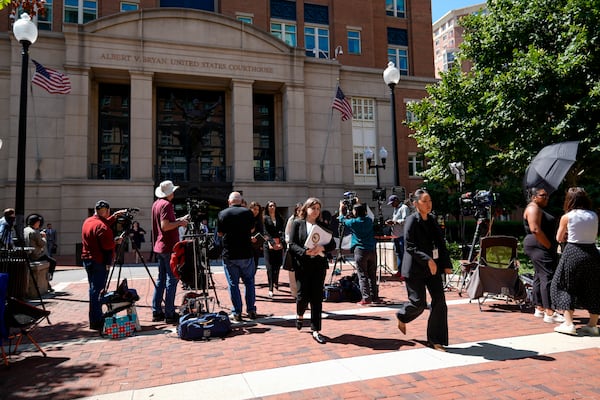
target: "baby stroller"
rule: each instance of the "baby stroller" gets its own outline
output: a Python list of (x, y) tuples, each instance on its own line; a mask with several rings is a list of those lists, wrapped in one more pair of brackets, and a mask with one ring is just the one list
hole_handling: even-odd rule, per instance
[(507, 303), (512, 301), (518, 304), (523, 308), (527, 296), (525, 286), (519, 277), (519, 262), (517, 256), (518, 239), (514, 237), (508, 236), (488, 236), (480, 239), (480, 253), (477, 263), (470, 276), (466, 289), (471, 300), (477, 299), (480, 312), (484, 302), (491, 298), (503, 300)]

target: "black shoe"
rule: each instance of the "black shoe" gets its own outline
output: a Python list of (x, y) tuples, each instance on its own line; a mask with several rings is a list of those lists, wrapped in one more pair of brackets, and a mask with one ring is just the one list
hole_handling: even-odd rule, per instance
[(165, 321), (165, 314), (161, 312), (156, 312), (158, 313), (153, 313), (152, 320), (152, 322), (162, 322), (164, 319)]
[(303, 319), (296, 319), (295, 323), (297, 330), (301, 330), (303, 326)]
[(102, 322), (96, 322), (94, 323), (90, 323), (90, 328), (91, 330), (100, 331), (100, 333), (103, 329), (104, 323)]
[(242, 318), (240, 314), (231, 313), (229, 316), (230, 319), (235, 322), (242, 322)]
[(326, 342), (324, 337), (317, 331), (313, 331), (312, 334), (313, 339), (319, 343), (320, 344), (325, 344)]
[(180, 316), (178, 313), (174, 313), (173, 315), (166, 317), (165, 318), (165, 322), (169, 324), (176, 324), (179, 322)]
[(251, 311), (249, 312), (248, 313), (248, 318), (253, 320), (258, 318), (257, 313), (255, 311)]

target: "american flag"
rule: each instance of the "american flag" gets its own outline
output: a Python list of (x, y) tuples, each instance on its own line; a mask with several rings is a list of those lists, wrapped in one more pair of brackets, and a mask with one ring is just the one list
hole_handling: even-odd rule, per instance
[(334, 99), (332, 104), (332, 108), (336, 109), (342, 113), (341, 120), (345, 121), (352, 118), (353, 114), (351, 105), (346, 98), (339, 85), (337, 88), (336, 95)]
[(36, 70), (32, 78), (32, 83), (33, 83), (43, 88), (50, 93), (55, 94), (67, 94), (71, 92), (71, 84), (68, 76), (58, 71), (48, 68), (46, 68), (42, 65), (34, 60), (32, 60), (36, 68)]

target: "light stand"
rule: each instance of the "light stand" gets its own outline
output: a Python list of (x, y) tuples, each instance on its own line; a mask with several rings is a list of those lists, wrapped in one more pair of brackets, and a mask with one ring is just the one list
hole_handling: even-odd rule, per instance
[(381, 161), (381, 164), (373, 164), (373, 160), (374, 154), (370, 148), (366, 148), (364, 152), (364, 156), (367, 162), (368, 169), (374, 168), (376, 171), (376, 176), (377, 188), (373, 192), (373, 201), (377, 201), (378, 208), (378, 212), (377, 221), (378, 229), (382, 230), (384, 221), (383, 222), (383, 217), (381, 205), (385, 201), (386, 195), (386, 190), (381, 188), (380, 183), (379, 169), (385, 169), (387, 160), (388, 154), (387, 150), (383, 147), (381, 147), (379, 153), (379, 157)]
[(28, 52), (29, 46), (37, 41), (38, 33), (37, 28), (27, 13), (22, 13), (20, 19), (13, 24), (13, 32), (15, 37), (22, 45), (22, 55), (21, 78), (19, 119), (18, 130), (17, 168), (16, 175), (15, 213), (16, 215), (15, 228), (17, 239), (17, 245), (21, 247), (25, 246), (24, 237), (25, 189), (26, 169), (26, 153), (27, 91), (28, 72), (29, 56)]
[(384, 82), (390, 87), (391, 91), (392, 122), (392, 134), (394, 158), (394, 186), (399, 186), (398, 154), (397, 145), (397, 130), (396, 115), (395, 92), (394, 90), (400, 79), (400, 71), (395, 67), (394, 63), (390, 61), (386, 69), (384, 70), (383, 75)]

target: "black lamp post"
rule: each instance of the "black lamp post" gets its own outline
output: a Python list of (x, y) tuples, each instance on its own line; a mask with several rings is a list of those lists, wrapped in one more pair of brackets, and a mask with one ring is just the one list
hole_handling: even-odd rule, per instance
[(18, 134), (17, 167), (16, 181), (15, 212), (16, 216), (15, 227), (18, 246), (24, 246), (24, 238), (23, 234), (24, 226), (25, 199), (26, 157), (27, 88), (28, 76), (29, 55), (28, 52), (29, 46), (37, 41), (38, 33), (36, 25), (32, 22), (30, 17), (27, 13), (23, 13), (20, 19), (13, 24), (13, 32), (15, 37), (22, 45), (22, 58), (19, 117)]
[(384, 221), (381, 206), (386, 197), (386, 193), (385, 189), (382, 189), (380, 185), (379, 169), (385, 169), (388, 153), (384, 147), (381, 147), (379, 151), (379, 159), (381, 160), (381, 164), (372, 164), (374, 153), (370, 148), (365, 149), (364, 156), (367, 161), (368, 169), (375, 168), (376, 172), (377, 187), (372, 194), (372, 200), (377, 202), (378, 210), (378, 214), (376, 224), (376, 234), (379, 235), (383, 234)]
[(386, 84), (390, 87), (391, 91), (392, 122), (393, 156), (394, 154), (394, 186), (399, 186), (398, 152), (397, 147), (397, 132), (396, 115), (395, 92), (394, 90), (400, 79), (400, 71), (395, 67), (394, 63), (390, 61), (383, 73), (383, 78)]

